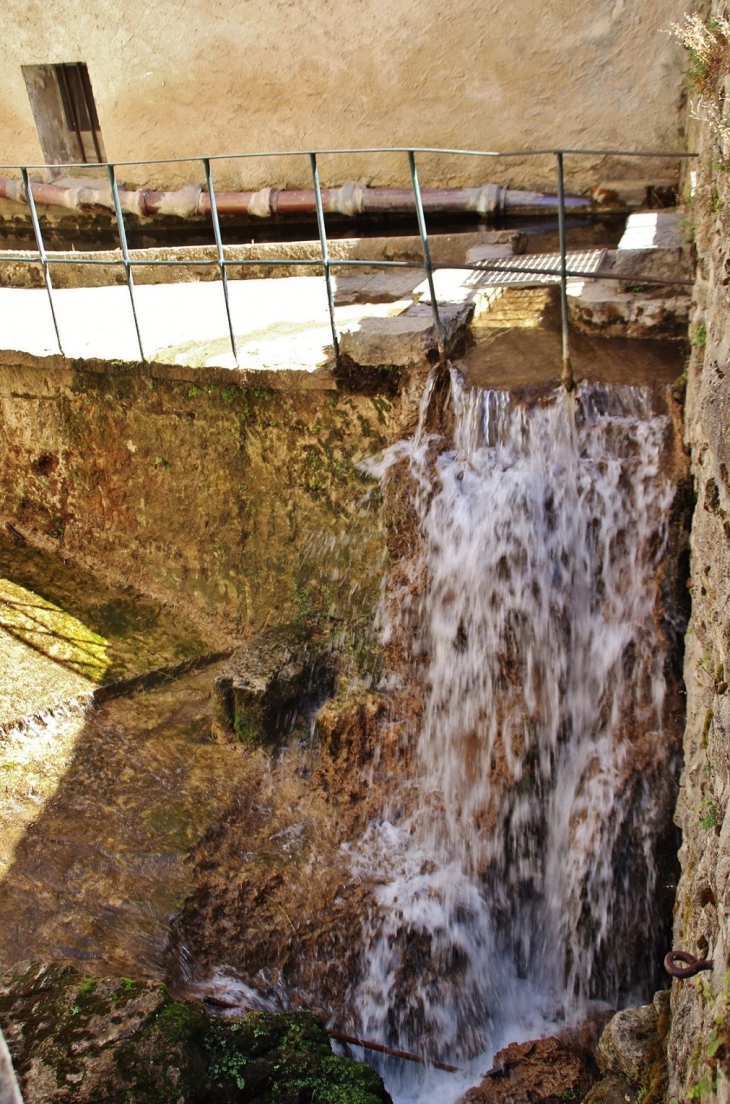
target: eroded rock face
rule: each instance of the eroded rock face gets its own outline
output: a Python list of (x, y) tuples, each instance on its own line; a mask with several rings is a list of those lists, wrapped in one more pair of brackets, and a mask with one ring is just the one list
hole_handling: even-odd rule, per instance
[(594, 1075), (589, 1055), (551, 1036), (545, 1039), (518, 1044), (511, 1044), (496, 1054), (494, 1061), (495, 1074), (484, 1079), (480, 1085), (468, 1091), (461, 1099), (460, 1104), (551, 1104), (558, 1101), (579, 1101), (583, 1099), (593, 1083)]
[(206, 979), (221, 963), (273, 1000), (283, 989), (296, 1007), (321, 1007), (342, 1027), (350, 1027), (349, 989), (362, 970), (362, 947), (357, 937), (367, 908), (372, 908), (372, 883), (365, 872), (353, 879), (349, 842), (358, 839), (382, 807), (383, 778), (404, 770), (410, 755), (410, 727), (405, 711), (394, 717), (392, 697), (347, 680), (319, 712), (314, 745), (292, 741), (283, 755), (273, 757), (265, 746), (250, 750), (253, 768), (223, 816), (192, 854), (194, 890), (177, 922), (176, 948), (185, 947), (183, 967), (173, 960), (169, 967), (182, 983)]
[[(730, 270), (730, 181), (711, 124), (697, 125), (690, 144), (701, 153), (693, 168), (698, 174), (691, 207), (698, 261), (689, 332), (692, 348), (687, 370), (686, 439), (690, 448), (696, 503), (692, 527), (690, 578), (692, 616), (686, 639), (684, 673), (687, 696), (687, 720), (684, 741), (684, 764), (675, 817), (682, 830), (680, 857), (682, 872), (677, 889), (673, 947), (714, 961), (714, 971), (672, 984), (672, 1028), (668, 1044), (669, 1083), (668, 1098), (682, 1104), (691, 1096), (700, 1099), (727, 1098), (727, 1082), (718, 1076), (730, 1037), (726, 975), (730, 962), (727, 921), (730, 916), (730, 742), (730, 698), (727, 673), (730, 668), (730, 444), (730, 387), (728, 377), (730, 358), (730, 312), (728, 308), (728, 274)], [(726, 41), (718, 33), (712, 68), (702, 95), (707, 101), (726, 102), (730, 56)], [(724, 5), (714, 2), (709, 6), (713, 16), (725, 15)]]
[(228, 1020), (210, 1016), (198, 1005), (172, 999), (162, 985), (125, 979), (84, 977), (71, 966), (22, 964), (0, 978), (0, 1020), (19, 1077), (25, 1104), (100, 1104), (193, 1104), (297, 1104), (302, 1098), (317, 1104), (391, 1104), (379, 1075), (365, 1064), (333, 1055), (326, 1030), (310, 1013), (253, 1012)]

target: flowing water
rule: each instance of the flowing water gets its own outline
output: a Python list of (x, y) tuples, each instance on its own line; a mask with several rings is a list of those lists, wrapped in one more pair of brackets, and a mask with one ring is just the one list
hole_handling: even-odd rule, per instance
[[(591, 998), (616, 1003), (642, 997), (658, 955), (663, 921), (656, 915), (657, 851), (671, 803), (673, 755), (664, 731), (666, 643), (660, 591), (673, 489), (667, 469), (669, 420), (649, 388), (587, 386), (527, 406), (509, 393), (468, 389), (454, 372), (450, 386), (455, 428), (449, 443), (423, 432), (390, 448), (370, 470), (384, 480), (406, 461), (418, 536), (407, 573), (389, 588), (380, 613), (382, 638), (403, 655), (401, 677), (421, 682), (423, 699), (412, 793), (397, 793), (351, 855), (355, 875), (378, 883), (375, 903), (364, 923), (362, 977), (352, 995), (362, 1036), (483, 1070), (500, 1044), (545, 1034), (582, 1013)], [(464, 1090), (463, 1079), (401, 1070), (383, 1068), (396, 1100), (452, 1100)]]

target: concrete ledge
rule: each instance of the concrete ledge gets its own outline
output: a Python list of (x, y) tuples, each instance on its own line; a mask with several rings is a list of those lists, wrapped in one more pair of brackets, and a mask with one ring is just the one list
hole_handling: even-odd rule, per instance
[[(295, 370), (262, 370), (252, 371), (212, 367), (195, 367), (148, 362), (69, 358), (56, 354), (44, 357), (22, 352), (0, 351), (0, 394), (19, 395), (16, 384), (27, 390), (27, 369), (34, 371), (33, 398), (55, 395), (71, 388), (76, 374), (121, 379), (155, 379), (206, 386), (267, 389), (284, 392), (336, 390), (338, 385), (334, 370), (334, 361), (311, 372)], [(15, 380), (14, 368), (23, 370), (23, 384)]]

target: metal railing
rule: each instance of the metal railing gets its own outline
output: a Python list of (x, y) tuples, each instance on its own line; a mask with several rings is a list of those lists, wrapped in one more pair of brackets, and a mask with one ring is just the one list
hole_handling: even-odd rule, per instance
[[(423, 269), (427, 278), (439, 356), (443, 363), (446, 355), (445, 334), (434, 285), (434, 272), (440, 269), (486, 272), (499, 270), (500, 264), (484, 262), (466, 263), (433, 263), (415, 155), (465, 156), (492, 159), (552, 156), (555, 160), (558, 206), (560, 268), (511, 267), (509, 272), (558, 277), (560, 281), (563, 381), (571, 385), (567, 283), (569, 278), (602, 279), (606, 274), (571, 271), (567, 266), (566, 208), (565, 195), (565, 157), (581, 156), (674, 160), (697, 158), (697, 152), (677, 151), (670, 152), (575, 149), (554, 149), (503, 151), (462, 150), (431, 147), (366, 147), (362, 148), (279, 151), (118, 162), (98, 166), (108, 173), (122, 256), (117, 260), (78, 256), (48, 259), (29, 175), (30, 170), (79, 169), (79, 165), (8, 165), (0, 167), (20, 172), (30, 213), (38, 255), (31, 261), (41, 265), (59, 352), (63, 354), (49, 264), (118, 265), (124, 268), (140, 356), (146, 360), (136, 305), (133, 267), (176, 267), (215, 266), (219, 268), (233, 361), (238, 364), (238, 352), (230, 306), (227, 267), (257, 265), (322, 267), (325, 282), (334, 354), (339, 359), (340, 345), (336, 322), (332, 270), (338, 268)], [(317, 260), (292, 258), (226, 259), (217, 207), (211, 163), (224, 160), (240, 160), (265, 157), (307, 157), (313, 182), (321, 258)], [(360, 155), (365, 154), (406, 154), (423, 257), (420, 261), (334, 259), (330, 258), (317, 159), (324, 155)], [(117, 178), (117, 168), (145, 165), (185, 164), (202, 162), (209, 198), (216, 259), (133, 260), (130, 255)], [(631, 275), (632, 283), (651, 285), (691, 285), (693, 281), (684, 277), (673, 278)], [(17, 251), (14, 255), (0, 253), (0, 262), (18, 263)]]

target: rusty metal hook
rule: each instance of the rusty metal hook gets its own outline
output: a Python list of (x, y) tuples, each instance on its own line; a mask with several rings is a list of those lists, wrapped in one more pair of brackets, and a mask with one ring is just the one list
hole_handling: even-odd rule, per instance
[[(679, 978), (689, 978), (702, 971), (713, 969), (714, 964), (712, 960), (695, 958), (691, 953), (679, 950), (672, 950), (664, 957), (664, 968), (671, 976)], [(687, 964), (686, 968), (676, 965), (677, 962), (683, 962)]]

